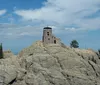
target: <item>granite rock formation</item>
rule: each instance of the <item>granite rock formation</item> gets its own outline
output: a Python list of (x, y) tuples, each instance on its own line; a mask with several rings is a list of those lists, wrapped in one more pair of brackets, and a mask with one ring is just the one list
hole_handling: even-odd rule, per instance
[(68, 47), (63, 44), (52, 44), (44, 45), (40, 40), (29, 47), (22, 50), (18, 55), (19, 56), (13, 56), (5, 59), (1, 59), (0, 62), (0, 85), (100, 85), (100, 54), (90, 49), (86, 50), (86, 49), (78, 49)]

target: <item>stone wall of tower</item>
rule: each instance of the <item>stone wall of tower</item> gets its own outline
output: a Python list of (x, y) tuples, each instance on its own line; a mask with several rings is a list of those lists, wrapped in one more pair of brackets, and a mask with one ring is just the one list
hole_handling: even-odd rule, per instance
[(43, 31), (43, 37), (42, 41), (46, 44), (51, 43), (53, 43), (52, 30), (52, 28), (46, 27), (48, 28), (44, 28)]
[(60, 40), (53, 35), (52, 32), (52, 28), (48, 27), (45, 27), (43, 30), (42, 42), (45, 44), (58, 44)]

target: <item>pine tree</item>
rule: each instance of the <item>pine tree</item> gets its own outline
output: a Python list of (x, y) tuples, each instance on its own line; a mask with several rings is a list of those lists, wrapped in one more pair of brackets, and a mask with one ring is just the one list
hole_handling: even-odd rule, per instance
[(100, 53), (100, 49), (98, 49), (99, 55)]
[(70, 46), (76, 48), (80, 47), (79, 46), (79, 44), (76, 40), (72, 40), (74, 41), (71, 41)]
[(3, 51), (2, 44), (1, 42), (0, 49), (0, 59), (4, 58), (3, 57)]

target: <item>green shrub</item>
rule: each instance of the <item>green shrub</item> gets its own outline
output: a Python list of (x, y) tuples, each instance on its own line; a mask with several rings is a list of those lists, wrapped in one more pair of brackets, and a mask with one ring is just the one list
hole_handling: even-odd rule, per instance
[(75, 48), (79, 48), (79, 44), (76, 40), (72, 40), (74, 41), (71, 41), (70, 46)]

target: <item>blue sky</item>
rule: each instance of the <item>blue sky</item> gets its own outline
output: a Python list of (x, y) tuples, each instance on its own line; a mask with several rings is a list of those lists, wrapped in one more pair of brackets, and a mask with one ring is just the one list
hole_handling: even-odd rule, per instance
[(62, 42), (69, 46), (70, 42), (74, 39), (75, 39), (79, 42), (80, 46), (80, 48), (91, 48), (95, 50), (99, 49), (100, 47), (100, 4), (100, 0), (57, 0), (8, 0), (0, 0), (0, 42), (2, 42), (4, 47), (4, 50), (11, 49), (14, 53), (18, 52), (24, 48), (30, 45), (34, 42), (38, 40), (41, 40), (43, 27), (48, 26), (52, 27), (53, 29), (53, 35), (54, 33), (57, 37), (61, 38)]

